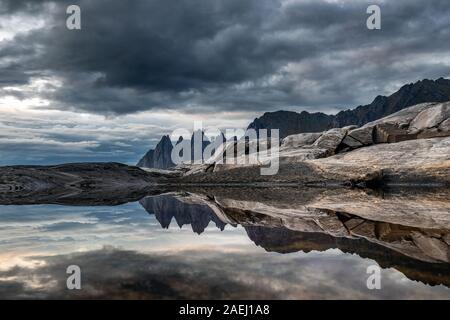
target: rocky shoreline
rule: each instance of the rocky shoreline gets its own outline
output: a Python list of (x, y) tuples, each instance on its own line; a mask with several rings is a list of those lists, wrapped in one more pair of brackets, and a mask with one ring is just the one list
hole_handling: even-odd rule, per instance
[(167, 228), (174, 221), (180, 228), (188, 224), (194, 233), (202, 234), (211, 224), (222, 231), (226, 225), (243, 227), (251, 240), (268, 251), (283, 253), (302, 251), (325, 251), (331, 248), (338, 248), (343, 251), (374, 259), (383, 266), (397, 268), (409, 277), (430, 284), (450, 284), (450, 278), (442, 275), (449, 275), (450, 249), (450, 204), (447, 200), (450, 195), (450, 190), (430, 189), (390, 189), (383, 192), (377, 192), (366, 190), (303, 188), (273, 188), (269, 190), (246, 188), (205, 188), (188, 189), (147, 197), (140, 200), (141, 206), (150, 214), (154, 214), (163, 228)]
[(82, 204), (86, 202), (90, 204), (97, 202), (101, 204), (119, 204), (138, 200), (148, 193), (155, 183), (152, 175), (138, 168), (116, 163), (81, 163), (77, 164), (67, 164), (52, 166), (18, 166), (0, 167), (0, 204), (26, 204), (49, 203), (65, 203), (65, 202)]
[[(140, 198), (155, 190), (174, 189), (186, 186), (231, 186), (276, 187), (285, 186), (298, 187), (361, 188), (378, 189), (390, 186), (429, 187), (450, 188), (450, 102), (445, 103), (429, 103), (413, 106), (381, 119), (367, 124), (359, 128), (353, 126), (332, 129), (321, 133), (304, 133), (286, 137), (280, 142), (279, 155), (279, 172), (274, 175), (261, 175), (261, 168), (271, 161), (270, 156), (257, 164), (222, 164), (218, 162), (197, 165), (183, 164), (172, 170), (146, 169), (115, 163), (90, 163), (66, 164), (51, 166), (18, 166), (0, 167), (0, 204), (59, 202), (70, 201), (74, 199), (96, 200), (100, 202), (121, 203)], [(236, 148), (238, 144), (247, 143), (250, 141), (241, 140), (229, 142), (224, 148)]]
[[(296, 183), (300, 185), (386, 185), (390, 184), (450, 186), (450, 102), (445, 103), (427, 103), (409, 107), (382, 119), (367, 124), (359, 128), (355, 126), (333, 129), (320, 133), (303, 133), (286, 137), (281, 142), (279, 150), (279, 172), (272, 176), (261, 176), (260, 171), (261, 167), (268, 166), (274, 161), (274, 157), (259, 157), (260, 165), (245, 164), (244, 158), (234, 161), (240, 165), (226, 164), (218, 162), (203, 165), (179, 167), (187, 172), (179, 179), (183, 182), (206, 183), (249, 183), (253, 182), (286, 183)], [(250, 142), (242, 140), (232, 143), (231, 147)]]

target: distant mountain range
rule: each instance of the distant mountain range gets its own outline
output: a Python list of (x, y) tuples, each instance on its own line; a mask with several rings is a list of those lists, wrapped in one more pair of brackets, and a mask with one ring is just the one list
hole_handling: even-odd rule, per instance
[[(289, 111), (284, 111), (268, 112), (253, 121), (248, 127), (248, 129), (280, 129), (280, 139), (293, 134), (312, 132), (321, 132), (333, 128), (338, 128), (350, 125), (356, 125), (361, 126), (369, 122), (379, 119), (403, 109), (414, 105), (426, 102), (441, 102), (450, 101), (450, 80), (442, 78), (435, 80), (423, 80), (403, 86), (396, 92), (389, 96), (377, 96), (371, 104), (357, 107), (358, 108), (342, 111), (335, 115), (329, 115), (319, 112), (315, 113), (311, 113), (304, 111), (300, 113)], [(138, 162), (137, 166), (150, 168), (167, 169), (175, 166), (171, 159), (171, 154), (173, 147), (170, 137), (165, 135), (157, 145), (155, 149), (148, 151), (146, 155)], [(203, 150), (210, 142), (206, 141), (203, 146)], [(182, 138), (177, 143), (182, 142)]]
[[(142, 167), (162, 169), (166, 169), (174, 167), (176, 165), (172, 162), (171, 155), (172, 151), (174, 147), (170, 139), (169, 135), (164, 135), (155, 148), (148, 151), (140, 160), (137, 164), (138, 167)], [(190, 140), (191, 150), (191, 160), (200, 160), (195, 157), (194, 147), (193, 140), (202, 141), (202, 153), (207, 146), (211, 143), (202, 131), (198, 130), (199, 131), (194, 132)], [(176, 144), (177, 145), (185, 140), (180, 136)]]
[(358, 107), (354, 109), (342, 111), (335, 115), (328, 115), (320, 112), (316, 113), (311, 113), (304, 111), (300, 113), (287, 111), (268, 112), (259, 118), (257, 118), (247, 127), (255, 129), (280, 129), (280, 139), (293, 134), (308, 132), (320, 132), (328, 129), (344, 127), (350, 125), (356, 125), (361, 126), (369, 122), (379, 119), (403, 109), (414, 105), (426, 102), (444, 102), (450, 100), (450, 80), (442, 78), (435, 80), (429, 80), (427, 79), (403, 86), (396, 92), (388, 97), (384, 96), (377, 96), (371, 104)]

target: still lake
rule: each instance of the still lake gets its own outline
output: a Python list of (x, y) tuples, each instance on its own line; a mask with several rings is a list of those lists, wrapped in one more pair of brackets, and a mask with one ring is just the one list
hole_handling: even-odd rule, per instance
[[(450, 299), (448, 264), (418, 261), (364, 240), (341, 239), (321, 234), (296, 232), (285, 228), (266, 226), (246, 226), (226, 224), (211, 212), (206, 212), (194, 206), (177, 208), (165, 204), (163, 199), (157, 203), (142, 201), (113, 206), (13, 205), (0, 207), (0, 299), (78, 299), (82, 298), (123, 299), (413, 299)], [(68, 290), (66, 284), (67, 276), (66, 270), (69, 265), (78, 265), (81, 270), (81, 290)], [(369, 290), (367, 286), (367, 268), (372, 265), (381, 266), (381, 289)]]

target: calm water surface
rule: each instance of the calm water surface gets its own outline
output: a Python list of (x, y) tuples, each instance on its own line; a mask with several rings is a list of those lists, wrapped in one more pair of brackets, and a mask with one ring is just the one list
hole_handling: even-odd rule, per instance
[[(448, 266), (432, 264), (414, 260), (362, 240), (354, 241), (333, 238), (323, 234), (306, 234), (282, 228), (232, 226), (221, 221), (213, 214), (195, 206), (178, 208), (160, 203), (142, 201), (118, 206), (60, 206), (56, 205), (0, 206), (0, 299), (51, 298), (75, 299), (82, 298), (208, 299), (358, 299), (401, 298), (450, 299)], [(77, 264), (82, 270), (82, 290), (66, 289), (66, 267)], [(366, 285), (368, 265), (382, 265), (382, 290), (369, 290)]]

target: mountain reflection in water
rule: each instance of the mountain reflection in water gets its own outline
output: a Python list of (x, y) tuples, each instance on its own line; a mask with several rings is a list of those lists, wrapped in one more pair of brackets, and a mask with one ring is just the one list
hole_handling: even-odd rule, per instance
[[(132, 298), (155, 299), (315, 299), (364, 298), (450, 298), (450, 226), (448, 190), (388, 190), (384, 191), (277, 188), (223, 188), (202, 189), (153, 191), (139, 201), (140, 208), (134, 203), (106, 207), (98, 197), (90, 207), (85, 195), (80, 203), (76, 199), (61, 198), (63, 205), (0, 206), (0, 296), (4, 298)], [(79, 291), (66, 290), (66, 267), (76, 263), (82, 268), (83, 289)], [(382, 290), (367, 290), (367, 267), (377, 263), (382, 269)], [(150, 215), (143, 215), (143, 207)], [(104, 199), (106, 205), (112, 200)], [(117, 199), (118, 203), (128, 201)]]
[[(249, 238), (258, 246), (263, 247), (266, 251), (281, 253), (324, 251), (331, 249), (339, 249), (344, 252), (375, 260), (383, 268), (395, 268), (411, 279), (434, 285), (443, 284), (450, 287), (450, 247), (448, 241), (450, 237), (450, 230), (441, 228), (430, 229), (399, 225), (385, 222), (366, 220), (359, 217), (337, 212), (331, 213), (327, 212), (325, 217), (315, 212), (309, 216), (294, 216), (294, 218), (304, 222), (289, 223), (290, 215), (282, 216), (264, 215), (257, 212), (258, 205), (253, 203), (234, 201), (228, 206), (223, 206), (213, 197), (203, 197), (195, 194), (183, 193), (174, 193), (144, 198), (140, 202), (147, 212), (154, 215), (163, 228), (168, 228), (173, 218), (180, 228), (184, 225), (191, 225), (192, 231), (201, 234), (211, 221), (222, 231), (226, 224), (243, 226)], [(330, 217), (336, 219), (342, 226), (329, 222)], [(324, 219), (328, 224), (323, 224)]]

